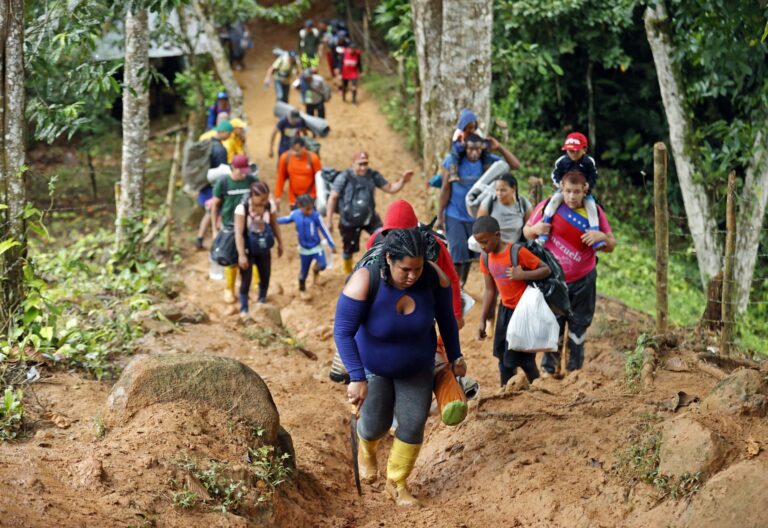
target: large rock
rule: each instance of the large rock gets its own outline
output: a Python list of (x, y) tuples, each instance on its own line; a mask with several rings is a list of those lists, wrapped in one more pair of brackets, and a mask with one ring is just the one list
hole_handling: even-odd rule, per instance
[(727, 451), (727, 446), (723, 438), (718, 434), (691, 418), (685, 416), (665, 423), (662, 429), (662, 441), (659, 456), (659, 474), (680, 477), (686, 474), (693, 475), (700, 472), (705, 477), (714, 473), (723, 465)]
[(683, 528), (721, 528), (725, 527), (752, 528), (763, 528), (768, 527), (768, 469), (768, 462), (757, 460), (739, 462), (711, 478), (699, 493), (695, 495), (681, 520)]
[(735, 415), (736, 414), (750, 414), (764, 416), (768, 410), (768, 399), (765, 394), (767, 388), (763, 380), (763, 375), (755, 369), (743, 369), (734, 372), (719, 382), (712, 391), (703, 401), (701, 407), (702, 412), (707, 413)]
[(184, 400), (216, 409), (264, 430), (262, 438), (266, 443), (277, 445), (279, 429), (279, 416), (268, 387), (256, 372), (234, 359), (194, 354), (152, 354), (136, 356), (125, 369), (109, 395), (104, 419), (107, 426), (112, 427), (126, 422), (139, 410), (154, 404)]

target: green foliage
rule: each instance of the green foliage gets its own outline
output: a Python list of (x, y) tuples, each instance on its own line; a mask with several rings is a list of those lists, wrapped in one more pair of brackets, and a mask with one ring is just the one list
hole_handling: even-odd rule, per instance
[(284, 482), (290, 474), (291, 470), (288, 464), (290, 457), (289, 453), (276, 454), (274, 446), (269, 445), (264, 445), (255, 449), (249, 447), (249, 454), (251, 461), (249, 465), (251, 470), (257, 479), (263, 482), (273, 489)]
[(645, 348), (654, 344), (653, 339), (645, 334), (641, 334), (637, 339), (635, 348), (631, 351), (625, 352), (625, 363), (624, 367), (625, 377), (625, 384), (629, 390), (634, 391), (639, 388), (641, 373), (645, 358), (644, 353)]
[(119, 3), (88, 0), (55, 0), (47, 2), (29, 2), (26, 14), (24, 43), (27, 97), (27, 117), (34, 126), (34, 137), (50, 143), (63, 134), (70, 138), (78, 131), (96, 135), (115, 124), (109, 114), (112, 102), (120, 93), (120, 87), (114, 75), (122, 66), (121, 61), (94, 61), (93, 55), (99, 41), (110, 28), (113, 20), (118, 14), (115, 10)]
[(185, 487), (179, 491), (171, 491), (171, 497), (172, 503), (177, 507), (183, 509), (188, 509), (194, 506), (198, 500), (198, 498), (196, 494)]
[(215, 76), (213, 71), (209, 70), (200, 71), (197, 75), (189, 70), (176, 73), (174, 80), (174, 85), (189, 108), (197, 108), (197, 95), (198, 91), (202, 92), (205, 101), (214, 101), (218, 92), (224, 90), (224, 86)]
[(22, 402), (23, 394), (20, 389), (15, 390), (7, 387), (4, 392), (2, 403), (0, 407), (0, 441), (12, 439), (16, 437), (21, 427), (24, 408)]
[(404, 56), (411, 56), (415, 54), (415, 43), (413, 34), (410, 2), (401, 0), (384, 0), (375, 7), (373, 20), (374, 25), (383, 31), (386, 40), (392, 47), (395, 54), (401, 54)]
[(123, 265), (106, 248), (113, 246), (114, 234), (110, 231), (103, 231), (96, 234), (85, 235), (70, 246), (47, 253), (38, 253), (25, 265), (24, 273), (27, 295), (5, 338), (0, 344), (0, 357), (15, 356), (23, 359), (32, 354), (39, 354), (52, 364), (85, 370), (99, 379), (114, 374), (113, 359), (117, 354), (131, 350), (131, 341), (142, 334), (130, 317), (133, 312), (145, 309), (150, 305), (149, 294), (159, 292), (166, 270), (165, 266), (147, 254), (134, 255)]

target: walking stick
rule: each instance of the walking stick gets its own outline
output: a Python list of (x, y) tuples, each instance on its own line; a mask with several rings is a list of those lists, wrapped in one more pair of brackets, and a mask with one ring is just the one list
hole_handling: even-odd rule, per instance
[(358, 460), (358, 446), (357, 429), (358, 407), (354, 403), (351, 407), (352, 414), (350, 421), (350, 435), (352, 458), (353, 471), (358, 495), (361, 496), (362, 494)]
[(567, 373), (567, 369), (569, 352), (568, 341), (569, 336), (568, 323), (567, 319), (564, 326), (563, 343), (560, 358), (560, 363), (558, 367), (560, 376), (564, 378)]

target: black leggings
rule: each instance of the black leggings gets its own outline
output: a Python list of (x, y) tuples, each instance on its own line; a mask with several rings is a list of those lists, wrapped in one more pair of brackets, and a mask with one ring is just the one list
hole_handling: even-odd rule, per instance
[(250, 256), (250, 265), (246, 270), (240, 269), (241, 276), (240, 291), (241, 311), (248, 309), (248, 294), (250, 290), (253, 275), (251, 266), (256, 265), (259, 275), (259, 291), (258, 302), (265, 302), (269, 285), (271, 266), (271, 252), (263, 254)]
[(306, 104), (306, 113), (311, 116), (316, 116), (325, 119), (325, 111), (324, 102), (315, 104)]
[(419, 444), (423, 443), (424, 429), (431, 405), (434, 374), (433, 367), (404, 378), (391, 378), (367, 374), (368, 394), (362, 406), (358, 426), (359, 435), (366, 440), (377, 440), (384, 436), (392, 425), (393, 415), (397, 420), (396, 438), (410, 444)]

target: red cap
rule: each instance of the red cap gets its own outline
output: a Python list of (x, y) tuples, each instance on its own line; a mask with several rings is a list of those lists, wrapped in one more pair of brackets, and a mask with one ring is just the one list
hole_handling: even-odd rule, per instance
[(232, 168), (243, 169), (249, 169), (249, 161), (247, 156), (242, 154), (237, 154), (233, 156), (231, 164)]
[(404, 229), (413, 228), (418, 226), (418, 220), (411, 204), (405, 200), (399, 199), (392, 203), (388, 208), (385, 215), (383, 224), (382, 231), (386, 231), (392, 229)]
[(580, 150), (588, 146), (588, 140), (583, 134), (578, 132), (575, 132), (568, 135), (561, 150), (566, 150), (571, 151)]

